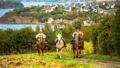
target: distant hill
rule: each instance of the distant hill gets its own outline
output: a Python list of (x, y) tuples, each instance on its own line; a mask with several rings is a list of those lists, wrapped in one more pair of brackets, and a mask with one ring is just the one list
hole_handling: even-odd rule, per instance
[(17, 8), (24, 7), (24, 6), (21, 2), (10, 0), (0, 0), (0, 9), (4, 9), (13, 8)]

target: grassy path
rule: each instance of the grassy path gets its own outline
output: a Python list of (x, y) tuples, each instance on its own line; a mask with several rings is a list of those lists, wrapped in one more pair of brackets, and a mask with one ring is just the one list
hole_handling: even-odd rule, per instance
[[(120, 62), (117, 62), (120, 60), (116, 61), (117, 60), (113, 61), (109, 61), (108, 59), (106, 60), (96, 59), (98, 60), (94, 59), (90, 59), (92, 58), (91, 55), (81, 55), (82, 58), (76, 59), (74, 59), (72, 54), (68, 53), (63, 53), (63, 54), (61, 59), (58, 59), (56, 53), (54, 52), (48, 52), (43, 56), (38, 56), (38, 54), (37, 53), (27, 54), (10, 55), (4, 55), (0, 56), (0, 68), (120, 68)], [(104, 58), (109, 57), (107, 56), (105, 57), (104, 55)], [(119, 58), (120, 57), (116, 58), (119, 59)], [(98, 58), (100, 58), (99, 56)]]
[(101, 68), (102, 65), (104, 68), (120, 68), (120, 62), (115, 61), (111, 61), (101, 60), (90, 59), (82, 58), (80, 59), (76, 59), (79, 60), (81, 62), (87, 62), (85, 63), (89, 62), (93, 62), (99, 65), (99, 68)]

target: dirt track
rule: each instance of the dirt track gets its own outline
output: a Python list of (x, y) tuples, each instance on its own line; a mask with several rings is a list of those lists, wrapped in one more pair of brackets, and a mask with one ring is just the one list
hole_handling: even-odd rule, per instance
[(120, 68), (120, 62), (110, 61), (98, 60), (93, 59), (89, 59), (79, 58), (81, 59), (76, 59), (77, 61), (84, 62), (92, 62), (97, 64), (101, 67), (102, 66), (105, 68)]

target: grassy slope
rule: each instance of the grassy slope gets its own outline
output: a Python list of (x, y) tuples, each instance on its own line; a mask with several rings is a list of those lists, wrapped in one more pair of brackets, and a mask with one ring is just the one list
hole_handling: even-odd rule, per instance
[[(97, 68), (101, 66), (94, 62), (81, 62), (77, 59), (75, 59), (73, 58), (73, 54), (69, 53), (63, 53), (62, 56), (64, 56), (60, 59), (57, 58), (56, 52), (48, 52), (42, 57), (43, 56), (38, 56), (38, 55), (37, 53), (27, 54), (11, 55), (6, 55), (0, 56), (0, 61), (1, 59), (0, 64), (0, 66), (5, 66), (6, 64), (8, 68), (8, 66), (11, 67), (25, 67), (29, 68), (30, 66), (34, 68)], [(95, 55), (91, 54), (87, 55), (87, 54), (85, 55), (81, 55), (83, 59), (84, 58), (91, 58), (98, 59), (107, 60), (111, 60), (110, 57), (111, 56)], [(116, 61), (120, 61), (120, 57), (112, 57), (112, 60)]]

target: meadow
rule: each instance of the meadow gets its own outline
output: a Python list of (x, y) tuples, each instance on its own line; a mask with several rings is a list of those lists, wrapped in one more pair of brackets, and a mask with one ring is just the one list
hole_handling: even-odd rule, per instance
[[(82, 57), (78, 58), (73, 58), (73, 54), (72, 52), (71, 45), (69, 44), (67, 44), (66, 48), (63, 49), (62, 57), (61, 59), (57, 58), (57, 53), (55, 51), (51, 52), (46, 51), (44, 55), (45, 56), (39, 56), (37, 52), (33, 53), (19, 54), (3, 55), (0, 56), (0, 68), (109, 68), (109, 64), (111, 63), (106, 64), (108, 63), (103, 63), (106, 61), (110, 62), (110, 61), (114, 63), (113, 64), (116, 62), (120, 61), (120, 57), (114, 56), (110, 57), (112, 56), (102, 55), (96, 54), (92, 54), (92, 47), (91, 42), (85, 42), (85, 49), (80, 56)], [(118, 64), (115, 65), (111, 68), (117, 68), (118, 65), (118, 68), (120, 67)], [(89, 46), (89, 50), (88, 48)], [(104, 61), (102, 60), (106, 60)], [(111, 64), (110, 66), (112, 66)]]

